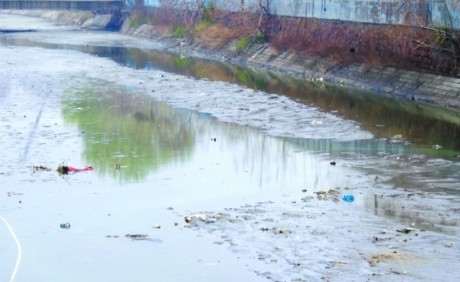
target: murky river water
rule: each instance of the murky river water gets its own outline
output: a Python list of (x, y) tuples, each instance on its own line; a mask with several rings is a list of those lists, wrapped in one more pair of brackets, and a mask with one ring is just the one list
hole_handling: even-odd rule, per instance
[[(309, 82), (270, 72), (258, 71), (242, 67), (226, 65), (218, 62), (196, 59), (182, 55), (176, 55), (149, 49), (147, 45), (143, 48), (133, 47), (134, 43), (110, 38), (106, 41), (100, 39), (99, 35), (103, 33), (95, 31), (71, 33), (64, 31), (45, 35), (39, 32), (25, 35), (21, 34), (6, 36), (2, 38), (3, 44), (26, 46), (38, 46), (46, 48), (72, 50), (77, 50), (101, 57), (109, 58), (125, 66), (137, 69), (158, 70), (175, 73), (195, 78), (234, 83), (269, 93), (280, 94), (300, 103), (314, 107), (325, 113), (331, 113), (335, 115), (358, 123), (362, 129), (369, 131), (376, 138), (391, 138), (395, 136), (403, 138), (409, 143), (420, 149), (429, 148), (422, 153), (447, 157), (453, 157), (460, 149), (460, 135), (459, 130), (460, 114), (419, 104), (409, 101), (384, 97), (360, 90), (339, 87), (317, 82)], [(323, 136), (328, 139), (344, 139), (340, 134)], [(430, 150), (436, 145), (442, 145), (443, 151)], [(362, 136), (351, 136), (350, 140), (363, 139)], [(340, 132), (340, 125), (333, 129)], [(78, 44), (82, 40), (87, 44)], [(278, 132), (277, 136), (286, 135)], [(316, 140), (322, 136), (314, 136)], [(414, 150), (412, 145), (408, 150)]]
[[(31, 28), (39, 27), (37, 32), (1, 34), (1, 109), (0, 132), (2, 140), (1, 192), (0, 213), (11, 222), (23, 244), (24, 255), (17, 281), (100, 281), (101, 276), (113, 281), (151, 281), (153, 277), (166, 281), (230, 281), (261, 281), (379, 280), (403, 278), (410, 281), (441, 279), (455, 281), (460, 275), (454, 268), (459, 259), (460, 187), (460, 115), (405, 101), (395, 100), (326, 84), (301, 81), (280, 75), (154, 51), (152, 43), (106, 32), (63, 30), (38, 21), (24, 25)], [(61, 163), (77, 166), (93, 165), (93, 172), (61, 176), (53, 170)], [(199, 213), (213, 219), (211, 224), (184, 225), (183, 216)], [(14, 244), (0, 244), (10, 258), (7, 271), (0, 273), (0, 278), (7, 277), (14, 264)], [(13, 25), (21, 23), (21, 18), (0, 15), (0, 23)], [(145, 240), (128, 241), (126, 234), (147, 235)], [(340, 199), (343, 194), (354, 194), (354, 203), (344, 203)], [(417, 230), (406, 235), (396, 231), (404, 226)], [(62, 231), (58, 224), (69, 221), (72, 229)], [(7, 229), (2, 228), (0, 234), (9, 239)], [(48, 171), (33, 166), (53, 169)]]

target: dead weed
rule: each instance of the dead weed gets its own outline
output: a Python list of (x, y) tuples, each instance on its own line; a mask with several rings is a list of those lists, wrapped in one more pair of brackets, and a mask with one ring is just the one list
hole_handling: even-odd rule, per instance
[(230, 42), (246, 34), (244, 30), (231, 29), (226, 27), (219, 23), (210, 26), (200, 31), (195, 34), (197, 42), (203, 44), (212, 48), (216, 48), (221, 47)]

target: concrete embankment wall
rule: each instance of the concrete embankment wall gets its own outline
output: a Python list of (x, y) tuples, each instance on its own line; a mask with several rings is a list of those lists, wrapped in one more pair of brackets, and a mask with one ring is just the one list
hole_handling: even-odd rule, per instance
[(280, 52), (269, 47), (265, 47), (248, 59), (247, 64), (259, 68), (282, 72), (294, 76), (311, 80), (324, 81), (346, 87), (358, 88), (385, 95), (430, 104), (457, 111), (460, 111), (460, 78), (443, 76), (439, 75), (407, 70), (384, 66), (371, 66), (361, 63), (353, 63), (346, 65), (340, 65), (330, 64), (322, 58), (314, 57), (299, 59), (296, 53), (288, 51)]
[[(300, 17), (313, 18), (357, 22), (379, 24), (390, 24), (411, 25), (415, 26), (423, 24), (426, 25), (444, 25), (453, 28), (460, 29), (460, 4), (458, 0), (407, 0), (403, 1), (399, 0), (382, 0), (378, 1), (372, 0), (294, 0), (273, 1), (260, 1), (267, 4), (270, 12), (277, 16)], [(257, 0), (252, 0), (252, 2), (257, 2)]]
[[(201, 2), (203, 6), (207, 6), (212, 5), (218, 8), (236, 11), (241, 11), (248, 10), (263, 6), (271, 15), (289, 17), (314, 18), (319, 19), (356, 22), (378, 24), (392, 24), (417, 26), (424, 25), (440, 25), (447, 26), (454, 29), (460, 29), (460, 0), (378, 0), (274, 0), (182, 0), (181, 4), (193, 8), (196, 4)], [(161, 7), (169, 1), (159, 0), (143, 0), (145, 6), (152, 7)]]
[(93, 29), (118, 30), (122, 23), (123, 19), (122, 15), (118, 13), (102, 14), (94, 14), (93, 11), (79, 10), (50, 10), (34, 9), (30, 10), (14, 9), (2, 10), (2, 13), (26, 16), (39, 17), (59, 23), (61, 25), (73, 25), (80, 26), (84, 28)]
[(92, 11), (100, 13), (112, 13), (116, 11), (120, 11), (124, 9), (124, 5), (122, 1), (92, 1), (64, 0), (46, 1), (34, 0), (0, 0), (0, 9), (7, 10), (11, 9), (20, 10), (33, 10), (37, 9), (42, 10), (77, 10)]

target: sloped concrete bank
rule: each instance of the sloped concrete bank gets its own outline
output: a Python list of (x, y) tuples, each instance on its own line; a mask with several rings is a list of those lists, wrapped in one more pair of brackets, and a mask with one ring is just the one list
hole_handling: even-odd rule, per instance
[(236, 51), (235, 41), (217, 48), (207, 46), (198, 41), (188, 41), (160, 31), (153, 26), (145, 24), (135, 28), (130, 28), (129, 19), (124, 23), (121, 31), (126, 34), (156, 41), (162, 50), (189, 56), (215, 60), (233, 64), (244, 65), (251, 67), (278, 72), (304, 79), (322, 81), (329, 83), (341, 85), (345, 87), (357, 88), (384, 95), (413, 100), (415, 102), (426, 103), (456, 111), (460, 111), (460, 78), (444, 76), (400, 69), (393, 67), (380, 67), (370, 66), (363, 63), (336, 64), (328, 58), (317, 56), (300, 56), (294, 51), (280, 51), (269, 44), (255, 44), (243, 54)]
[(392, 67), (372, 67), (362, 64), (357, 63), (338, 66), (330, 66), (325, 62), (321, 62), (322, 58), (312, 58), (299, 61), (294, 54), (287, 52), (275, 55), (269, 47), (265, 47), (248, 59), (248, 63), (254, 66), (288, 73), (295, 76), (310, 79), (320, 79), (331, 83), (338, 84), (348, 87), (354, 87), (367, 90), (387, 95), (435, 105), (449, 109), (460, 111), (460, 79), (453, 77), (449, 77), (399, 69)]
[[(321, 56), (302, 54), (295, 50), (287, 49), (283, 50), (268, 43), (262, 44), (254, 44), (243, 52), (237, 52), (236, 40), (216, 46), (212, 46), (204, 40), (176, 37), (173, 33), (171, 23), (169, 27), (135, 23), (127, 17), (124, 21), (120, 31), (125, 34), (154, 41), (157, 49), (193, 57), (202, 58), (278, 72), (304, 79), (321, 81), (351, 88), (358, 88), (374, 93), (430, 104), (460, 113), (460, 78), (456, 76), (447, 76), (411, 70), (407, 70), (391, 66), (378, 66), (350, 60), (338, 64), (333, 55), (327, 56)], [(113, 19), (111, 15), (94, 15), (86, 13), (63, 11), (12, 11), (24, 15), (37, 16), (55, 21), (60, 24), (75, 24), (87, 28), (106, 28)]]
[(79, 26), (83, 28), (94, 29), (102, 29), (115, 30), (119, 29), (123, 20), (123, 15), (115, 13), (101, 14), (97, 14), (90, 11), (47, 10), (2, 10), (1, 13), (21, 15), (24, 16), (39, 17), (54, 22), (59, 25), (72, 25)]

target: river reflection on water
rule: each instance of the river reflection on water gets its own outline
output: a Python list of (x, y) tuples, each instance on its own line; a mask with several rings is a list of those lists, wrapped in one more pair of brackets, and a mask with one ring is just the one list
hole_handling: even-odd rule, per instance
[(64, 120), (77, 125), (82, 134), (84, 145), (84, 156), (88, 163), (94, 164), (102, 174), (108, 173), (132, 180), (140, 180), (163, 164), (167, 163), (174, 159), (187, 159), (194, 145), (196, 132), (190, 125), (190, 114), (185, 113), (155, 102), (149, 97), (132, 93), (128, 96), (126, 92), (114, 90), (110, 93), (105, 90), (101, 90), (99, 84), (90, 82), (85, 84), (80, 88), (68, 89), (61, 98)]
[[(384, 139), (341, 141), (316, 139), (271, 138), (253, 129), (229, 123), (223, 123), (208, 115), (185, 109), (174, 109), (149, 97), (124, 89), (110, 89), (98, 80), (80, 82), (71, 84), (61, 97), (62, 114), (65, 121), (78, 127), (84, 145), (82, 155), (86, 162), (96, 167), (95, 173), (115, 179), (120, 183), (146, 183), (153, 179), (189, 179), (192, 170), (193, 186), (200, 185), (200, 193), (217, 194), (235, 193), (242, 194), (257, 192), (259, 188), (264, 194), (297, 193), (306, 189), (309, 193), (334, 188), (360, 190), (364, 194), (356, 196), (371, 213), (397, 219), (418, 228), (449, 234), (457, 234), (458, 218), (446, 214), (445, 202), (439, 201), (437, 208), (423, 202), (434, 192), (445, 191), (445, 200), (456, 202), (458, 192), (457, 181), (460, 177), (458, 165), (448, 161), (432, 160), (420, 154), (420, 149)], [(338, 161), (338, 167), (329, 163), (333, 160)], [(388, 191), (386, 197), (382, 191)]]
[(240, 84), (258, 90), (285, 95), (308, 105), (312, 105), (328, 112), (333, 112), (344, 118), (357, 121), (362, 128), (374, 133), (378, 137), (390, 137), (400, 135), (417, 145), (428, 146), (441, 143), (444, 148), (460, 150), (460, 115), (453, 113), (445, 114), (445, 111), (407, 101), (391, 99), (363, 91), (302, 80), (265, 71), (255, 71), (249, 68), (225, 65), (221, 63), (197, 59), (161, 52), (131, 48), (95, 47), (87, 47), (87, 52), (111, 58), (122, 64), (135, 68), (158, 69), (195, 77)]
[[(100, 81), (80, 81), (70, 85), (61, 97), (62, 114), (65, 121), (78, 127), (84, 145), (82, 155), (86, 162), (96, 167), (95, 173), (117, 179), (122, 183), (129, 182), (141, 182), (157, 177), (172, 177), (179, 178), (183, 176), (180, 171), (186, 167), (185, 173), (190, 173), (190, 166), (195, 172), (195, 182), (204, 181), (219, 182), (219, 187), (213, 187), (214, 191), (227, 189), (236, 190), (253, 190), (255, 186), (265, 191), (300, 191), (307, 188), (312, 192), (324, 188), (347, 184), (345, 173), (353, 174), (350, 169), (337, 170), (329, 164), (329, 158), (308, 151), (322, 151), (333, 145), (330, 140), (312, 140), (308, 143), (300, 143), (290, 139), (273, 138), (251, 128), (229, 123), (223, 123), (208, 115), (185, 109), (174, 109), (149, 97), (124, 89), (109, 89)], [(203, 185), (201, 189), (206, 189), (207, 185)], [(347, 142), (343, 144), (354, 144)]]
[[(192, 58), (182, 55), (177, 55), (148, 49), (114, 46), (105, 46), (111, 43), (96, 42), (84, 45), (79, 45), (49, 42), (36, 36), (29, 36), (22, 34), (0, 38), (1, 43), (11, 45), (39, 46), (50, 48), (76, 50), (111, 59), (125, 66), (140, 69), (150, 69), (167, 71), (193, 77), (235, 83), (259, 90), (284, 95), (304, 104), (311, 105), (325, 111), (333, 113), (344, 118), (358, 122), (362, 128), (371, 132), (378, 138), (390, 138), (396, 136), (400, 137), (419, 147), (425, 148), (424, 153), (442, 156), (454, 155), (454, 151), (460, 151), (460, 114), (409, 101), (384, 97), (359, 90), (298, 79), (271, 72), (258, 71), (238, 66), (227, 65), (218, 62)], [(444, 151), (429, 150), (436, 145), (442, 146)], [(112, 44), (120, 44), (120, 42), (112, 42)]]
[[(137, 69), (158, 70), (199, 78), (236, 83), (251, 88), (284, 95), (296, 101), (356, 122), (365, 130), (372, 132), (377, 138), (366, 140), (338, 141), (333, 139), (273, 138), (259, 131), (230, 123), (221, 123), (210, 115), (184, 109), (175, 109), (129, 89), (111, 89), (100, 80), (71, 84), (61, 97), (62, 114), (65, 121), (78, 127), (83, 143), (82, 158), (96, 168), (95, 173), (112, 178), (121, 183), (146, 183), (150, 180), (174, 178), (177, 183), (187, 186), (191, 173), (195, 186), (200, 186), (200, 194), (244, 193), (256, 187), (264, 191), (300, 191), (306, 189), (310, 192), (338, 187), (366, 190), (374, 184), (370, 179), (372, 175), (390, 175), (385, 178), (387, 187), (398, 189), (412, 188), (417, 189), (428, 181), (423, 177), (408, 184), (397, 182), (405, 177), (402, 172), (408, 168), (400, 165), (397, 170), (388, 169), (379, 161), (401, 155), (423, 155), (433, 157), (453, 158), (460, 151), (460, 125), (458, 113), (453, 113), (406, 101), (396, 100), (322, 83), (308, 82), (269, 72), (259, 71), (145, 49), (84, 44), (79, 45), (48, 43), (20, 34), (0, 38), (2, 44), (77, 50), (101, 57), (109, 58), (124, 66)], [(375, 213), (403, 220), (406, 215), (400, 206), (381, 205), (382, 200), (371, 193), (362, 200), (368, 206), (377, 205)], [(449, 184), (449, 193), (456, 194), (455, 181), (459, 179), (458, 173), (449, 171), (455, 185)], [(443, 176), (429, 175), (429, 183), (436, 183)], [(333, 160), (338, 160), (338, 167), (328, 164)], [(378, 161), (374, 161), (368, 156), (378, 156)], [(357, 165), (355, 160), (364, 160), (362, 165)], [(390, 214), (391, 209), (401, 211)], [(443, 188), (436, 184), (433, 189)], [(397, 159), (396, 163), (400, 164), (404, 161)], [(429, 222), (438, 222), (438, 217)], [(408, 218), (415, 218), (412, 213)]]
[[(458, 251), (460, 230), (459, 193), (460, 172), (458, 126), (458, 115), (407, 102), (378, 97), (319, 83), (301, 81), (279, 75), (135, 48), (118, 48), (126, 41), (116, 41), (113, 33), (98, 33), (94, 42), (82, 31), (45, 32), (8, 36), (0, 40), (11, 48), (1, 47), (0, 74), (0, 131), (2, 142), (0, 174), (2, 195), (0, 213), (11, 223), (24, 250), (17, 281), (257, 281), (266, 279), (279, 281), (364, 280), (458, 281)], [(5, 239), (1, 244), (6, 269), (12, 269), (16, 253), (14, 240)], [(54, 169), (62, 163), (75, 167), (94, 166), (93, 171), (60, 176)], [(183, 217), (198, 214), (198, 218), (210, 219), (209, 223), (186, 224)], [(346, 193), (355, 196), (352, 203), (340, 200)], [(2, 224), (1, 238), (10, 238)], [(376, 261), (390, 255), (395, 261)], [(71, 228), (62, 230), (61, 224), (68, 222)], [(4, 270), (0, 280), (8, 279)], [(85, 53), (59, 49), (77, 49)]]

